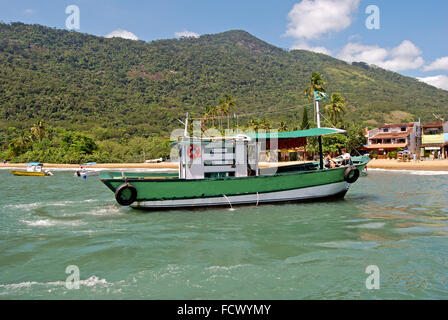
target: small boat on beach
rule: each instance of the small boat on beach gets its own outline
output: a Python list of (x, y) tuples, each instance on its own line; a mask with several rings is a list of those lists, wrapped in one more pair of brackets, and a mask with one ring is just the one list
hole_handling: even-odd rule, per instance
[(31, 162), (26, 164), (27, 166), (26, 170), (11, 170), (11, 174), (18, 176), (53, 176), (53, 173), (47, 169), (43, 169), (43, 164), (39, 162)]

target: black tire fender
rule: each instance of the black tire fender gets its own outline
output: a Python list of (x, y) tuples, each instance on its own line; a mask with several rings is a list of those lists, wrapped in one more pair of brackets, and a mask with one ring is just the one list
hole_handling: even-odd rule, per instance
[(344, 180), (349, 183), (353, 183), (356, 182), (360, 175), (359, 169), (358, 168), (354, 166), (351, 166), (347, 168), (344, 173)]
[[(137, 189), (132, 185), (128, 183), (126, 183), (121, 185), (116, 189), (115, 194), (116, 201), (121, 205), (124, 206), (128, 206), (130, 205), (136, 200), (137, 196)], [(129, 197), (125, 197), (124, 192), (128, 190), (130, 191), (130, 195)]]

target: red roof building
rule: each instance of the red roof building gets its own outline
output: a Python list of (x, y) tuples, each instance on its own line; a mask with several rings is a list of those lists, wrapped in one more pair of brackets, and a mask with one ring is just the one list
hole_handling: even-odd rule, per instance
[(367, 136), (368, 141), (366, 147), (367, 150), (376, 152), (378, 154), (384, 154), (391, 151), (396, 151), (399, 149), (406, 149), (413, 153), (419, 154), (420, 150), (420, 122), (413, 122), (411, 123), (403, 123), (387, 124), (381, 127), (368, 131)]

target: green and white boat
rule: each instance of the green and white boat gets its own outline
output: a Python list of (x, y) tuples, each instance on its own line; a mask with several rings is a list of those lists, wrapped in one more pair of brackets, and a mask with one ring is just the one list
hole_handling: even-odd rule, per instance
[[(179, 153), (179, 168), (177, 173), (138, 173), (106, 172), (100, 173), (100, 180), (113, 192), (118, 203), (132, 208), (157, 210), (164, 209), (249, 205), (342, 198), (357, 179), (369, 160), (369, 156), (352, 157), (351, 165), (332, 168), (325, 168), (323, 164), (321, 136), (344, 132), (343, 130), (328, 128), (315, 128), (300, 131), (238, 135), (231, 137), (191, 138), (186, 135), (174, 144)], [(320, 161), (293, 165), (259, 168), (259, 155), (269, 149), (277, 153), (277, 143), (303, 143), (307, 137), (318, 137), (320, 149)]]

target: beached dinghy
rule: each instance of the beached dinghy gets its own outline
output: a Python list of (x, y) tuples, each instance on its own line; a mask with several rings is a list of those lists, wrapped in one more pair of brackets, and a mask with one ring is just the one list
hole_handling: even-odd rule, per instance
[(227, 206), (313, 200), (344, 197), (351, 184), (355, 182), (369, 160), (368, 156), (359, 157), (354, 164), (330, 169), (323, 166), (323, 161), (309, 163), (260, 169), (258, 163), (260, 151), (270, 149), (276, 151), (282, 143), (302, 145), (306, 142), (306, 137), (320, 137), (325, 135), (345, 132), (343, 130), (327, 128), (316, 128), (302, 131), (240, 135), (234, 137), (196, 138), (185, 137), (175, 144), (179, 153), (179, 170), (177, 174), (151, 174), (111, 172), (100, 173), (100, 180), (114, 193), (118, 204), (144, 209), (164, 209)]

